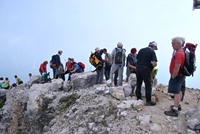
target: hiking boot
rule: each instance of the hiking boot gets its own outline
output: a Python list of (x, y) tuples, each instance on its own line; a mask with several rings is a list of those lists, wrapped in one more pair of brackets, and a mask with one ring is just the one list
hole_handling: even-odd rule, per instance
[(156, 102), (149, 101), (151, 102), (146, 102), (146, 106), (155, 106), (156, 104)]
[(172, 109), (168, 111), (164, 111), (164, 113), (168, 116), (178, 117), (178, 111), (176, 111)]
[[(181, 111), (182, 109), (180, 104), (178, 107), (178, 111)], [(170, 109), (173, 109), (174, 105), (172, 105), (171, 104)]]

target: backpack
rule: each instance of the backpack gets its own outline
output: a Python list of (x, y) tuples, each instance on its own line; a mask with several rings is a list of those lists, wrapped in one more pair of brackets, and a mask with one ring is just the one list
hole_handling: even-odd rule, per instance
[(96, 57), (94, 53), (91, 53), (90, 57), (89, 58), (89, 62), (97, 69), (103, 67), (103, 63)]
[(7, 83), (2, 83), (1, 86), (1, 88), (6, 89), (10, 88), (9, 87)]
[(82, 69), (84, 70), (85, 68), (85, 64), (81, 63), (83, 62), (78, 62), (78, 64), (81, 68)]
[(115, 60), (115, 64), (122, 64), (123, 62), (123, 50), (119, 51), (118, 50), (116, 47), (115, 51), (116, 49)]
[(186, 76), (191, 76), (191, 75), (193, 76), (194, 71), (195, 73), (196, 67), (196, 59), (195, 52), (197, 45), (197, 44), (195, 45), (191, 43), (186, 43), (185, 47), (184, 48), (185, 56), (185, 60), (183, 68), (181, 69), (182, 73)]
[(52, 68), (52, 69), (56, 67), (56, 55), (53, 55), (51, 60), (50, 63), (50, 68)]

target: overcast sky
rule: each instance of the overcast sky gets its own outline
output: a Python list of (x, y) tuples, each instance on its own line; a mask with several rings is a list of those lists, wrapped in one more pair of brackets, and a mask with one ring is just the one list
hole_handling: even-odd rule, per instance
[[(200, 20), (200, 10), (192, 10), (193, 0), (154, 0), (150, 1), (136, 0), (0, 0), (0, 45), (1, 49), (0, 68), (0, 76), (9, 78), (13, 84), (14, 81), (14, 75), (16, 74), (26, 82), (28, 81), (28, 73), (39, 74), (38, 68), (43, 61), (46, 60), (50, 61), (52, 55), (57, 53), (58, 50), (63, 50), (62, 61), (64, 65), (68, 57), (74, 57), (76, 61), (83, 61), (86, 65), (86, 72), (94, 69), (88, 60), (90, 54), (96, 47), (107, 48), (110, 53), (116, 46), (117, 42), (122, 42), (128, 54), (131, 48), (136, 47), (138, 50), (147, 46), (150, 41), (156, 41), (158, 44), (158, 51), (156, 51), (158, 62), (158, 76), (157, 74), (158, 82), (167, 85), (170, 76), (169, 73), (169, 65), (171, 57), (173, 51), (171, 43), (171, 39), (176, 36), (181, 36), (185, 37), (187, 42), (200, 43), (200, 37), (199, 39), (200, 32), (199, 28)], [(187, 78), (187, 87), (194, 88), (200, 88), (199, 79), (200, 81), (199, 59), (200, 45), (196, 52), (197, 56), (197, 70), (194, 77)], [(48, 65), (48, 70), (52, 75), (52, 71)]]

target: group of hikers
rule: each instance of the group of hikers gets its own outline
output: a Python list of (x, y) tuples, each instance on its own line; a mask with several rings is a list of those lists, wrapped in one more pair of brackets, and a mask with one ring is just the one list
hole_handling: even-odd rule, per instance
[(4, 89), (9, 89), (13, 87), (17, 87), (16, 86), (24, 83), (23, 82), (17, 75), (14, 75), (14, 76), (16, 83), (11, 84), (9, 79), (6, 77), (5, 80), (2, 76), (0, 79), (0, 81), (3, 81), (0, 83), (0, 87)]
[[(136, 75), (137, 81), (135, 93), (137, 100), (142, 100), (141, 89), (143, 81), (145, 85), (145, 94), (146, 106), (155, 106), (157, 102), (153, 102), (151, 98), (152, 94), (152, 71), (154, 71), (158, 61), (156, 55), (155, 50), (158, 50), (156, 41), (153, 41), (149, 43), (147, 47), (140, 49), (138, 53), (136, 48), (132, 48), (126, 57), (126, 51), (123, 47), (123, 45), (120, 41), (117, 45), (112, 51), (110, 55), (106, 48), (101, 49), (98, 47), (95, 48), (95, 52), (91, 54), (89, 59), (90, 63), (94, 66), (97, 74), (96, 79), (96, 84), (102, 84), (104, 75), (107, 82), (109, 80), (112, 86), (122, 86), (123, 82), (123, 77), (124, 67), (126, 67), (126, 77), (125, 82), (128, 82), (129, 77), (132, 72)], [(173, 53), (170, 64), (170, 69), (169, 71), (171, 76), (169, 81), (168, 88), (168, 92), (174, 94), (174, 104), (170, 106), (170, 110), (163, 112), (169, 116), (173, 116), (177, 117), (178, 113), (181, 109), (180, 103), (183, 99), (185, 92), (185, 76), (180, 69), (184, 66), (184, 64), (186, 57), (184, 51), (185, 37), (173, 37), (172, 42)], [(53, 55), (50, 62), (50, 67), (53, 71), (53, 79), (62, 78), (65, 82), (65, 75), (68, 74), (68, 80), (71, 81), (71, 75), (75, 73), (80, 73), (84, 72), (85, 66), (82, 62), (77, 62), (72, 58), (68, 58), (68, 60), (65, 64), (65, 68), (61, 62), (60, 57), (64, 51), (59, 50), (57, 54)], [(39, 70), (41, 77), (45, 82), (51, 80), (47, 71), (47, 67), (48, 61), (45, 61), (40, 65)], [(10, 85), (7, 77), (3, 83), (8, 83), (9, 87), (18, 85), (23, 83), (23, 81), (15, 75), (16, 82), (15, 85)], [(102, 56), (104, 53), (105, 57), (103, 59)], [(32, 74), (29, 74), (30, 78)]]

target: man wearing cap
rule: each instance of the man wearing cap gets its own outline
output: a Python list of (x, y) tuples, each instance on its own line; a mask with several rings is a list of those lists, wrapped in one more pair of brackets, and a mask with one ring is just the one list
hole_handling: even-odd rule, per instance
[(157, 58), (154, 50), (157, 50), (157, 44), (154, 40), (153, 42), (150, 42), (148, 47), (140, 49), (138, 54), (137, 56), (136, 73), (137, 81), (137, 85), (136, 92), (137, 100), (142, 99), (141, 92), (141, 87), (143, 80), (145, 84), (145, 92), (146, 102), (146, 106), (153, 106), (157, 104), (154, 102), (152, 102), (151, 97), (152, 90), (151, 77), (150, 75), (152, 70), (156, 65), (157, 67)]
[[(96, 84), (102, 84), (103, 80), (103, 65), (102, 67), (98, 67), (96, 70), (97, 74), (96, 80)], [(103, 64), (102, 54), (104, 53), (104, 49), (100, 49), (98, 46), (96, 49), (95, 47), (95, 53), (94, 53), (98, 60), (100, 60)]]
[[(120, 86), (122, 86), (123, 76), (123, 68), (124, 70), (126, 56), (125, 49), (123, 49), (123, 45), (120, 41), (117, 45), (117, 48), (113, 49), (113, 50), (111, 54), (113, 63), (111, 67), (110, 75), (111, 83), (113, 83), (113, 75), (114, 75), (117, 70), (118, 72), (118, 76), (119, 80), (117, 81), (117, 85)], [(120, 54), (119, 55), (121, 55), (121, 57), (116, 56), (118, 55), (117, 53), (122, 53)], [(120, 61), (117, 60), (120, 59)]]

